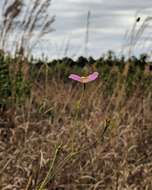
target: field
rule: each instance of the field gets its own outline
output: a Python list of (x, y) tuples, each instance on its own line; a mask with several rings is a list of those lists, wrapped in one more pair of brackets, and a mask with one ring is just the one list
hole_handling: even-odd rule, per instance
[[(143, 54), (138, 58), (131, 55), (127, 60), (124, 56), (117, 58), (114, 52), (110, 51), (104, 56), (98, 59), (79, 57), (76, 62), (67, 57), (60, 59), (49, 61), (46, 59), (35, 59), (26, 55), (29, 49), (30, 40), (26, 42), (23, 34), (23, 43), (13, 56), (7, 53), (1, 49), (0, 54), (0, 189), (5, 190), (152, 190), (152, 66), (147, 54)], [(99, 72), (99, 77), (95, 80), (86, 84), (85, 86), (81, 83), (68, 78), (71, 73), (75, 73), (85, 77), (95, 71)], [(4, 29), (1, 34), (1, 43), (4, 44), (12, 24), (4, 22)], [(48, 20), (44, 29), (48, 30), (54, 20)], [(42, 8), (47, 8), (49, 1), (45, 1)], [(26, 19), (27, 23), (31, 30), (30, 20)], [(12, 15), (12, 23), (17, 16)], [(14, 3), (14, 7), (20, 5)], [(33, 10), (37, 10), (36, 4)], [(27, 35), (28, 30), (24, 32)], [(43, 13), (39, 12), (39, 16)]]
[[(128, 64), (133, 65), (133, 62), (124, 63), (124, 68), (119, 68), (113, 60), (109, 66), (102, 66), (102, 62), (93, 65), (99, 73), (99, 78), (95, 81), (86, 84), (85, 91), (82, 84), (68, 79), (68, 75), (72, 71), (76, 73), (81, 73), (86, 72), (86, 66), (69, 66), (65, 60), (59, 63), (38, 64), (32, 65), (30, 72), (24, 67), (20, 67), (16, 76), (15, 83), (10, 80), (10, 92), (5, 93), (5, 98), (1, 105), (0, 139), (1, 173), (1, 189), (106, 189), (151, 189), (152, 185), (152, 119), (151, 115), (152, 103), (152, 98), (151, 73), (147, 72), (138, 65), (134, 66), (133, 71), (130, 68), (126, 77), (126, 72), (121, 72), (128, 68)], [(9, 77), (5, 68), (6, 84), (8, 83)], [(1, 55), (1, 60), (9, 60)], [(30, 79), (27, 73), (33, 73)], [(18, 70), (15, 67), (14, 72)], [(3, 86), (6, 86), (3, 80)]]

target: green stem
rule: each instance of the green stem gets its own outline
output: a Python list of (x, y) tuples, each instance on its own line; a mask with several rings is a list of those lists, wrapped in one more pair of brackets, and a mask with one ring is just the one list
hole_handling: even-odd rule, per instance
[(57, 156), (59, 152), (59, 150), (60, 150), (62, 145), (61, 144), (59, 145), (58, 146), (56, 149), (54, 157), (51, 163), (50, 164), (49, 170), (45, 178), (38, 189), (39, 190), (43, 190), (49, 181), (50, 181), (52, 177), (52, 173), (57, 157)]
[[(68, 161), (74, 157), (80, 154), (81, 153), (88, 151), (95, 147), (99, 141), (99, 140), (96, 140), (96, 141), (92, 143), (93, 144), (87, 146), (82, 149), (75, 152), (73, 152), (67, 155), (64, 160), (60, 163), (59, 164), (56, 168), (57, 168), (57, 169), (53, 175), (54, 177), (56, 172), (57, 174), (57, 171), (61, 171), (61, 170)], [(106, 121), (106, 125), (100, 138), (102, 139), (99, 139), (102, 141), (106, 132), (110, 125), (109, 126), (109, 122)]]

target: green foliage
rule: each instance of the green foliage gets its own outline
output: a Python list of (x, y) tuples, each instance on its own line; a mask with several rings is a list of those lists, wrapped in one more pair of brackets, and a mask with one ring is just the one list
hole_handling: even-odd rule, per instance
[[(14, 59), (8, 56), (5, 56), (2, 52), (0, 55), (0, 104), (2, 107), (5, 106), (10, 106), (14, 104), (19, 104), (23, 103), (25, 99), (30, 93), (30, 80), (28, 81), (24, 80), (24, 75), (22, 69), (22, 64), (14, 63)], [(17, 71), (14, 69), (17, 64), (18, 64), (18, 69)]]
[[(91, 57), (87, 59), (82, 56), (75, 61), (70, 58), (65, 57), (65, 58), (48, 62), (45, 60), (37, 60), (31, 59), (28, 63), (23, 61), (19, 56), (14, 59), (9, 56), (7, 56), (2, 52), (0, 52), (0, 105), (10, 104), (14, 103), (18, 104), (22, 104), (25, 100), (30, 94), (31, 86), (35, 81), (44, 83), (52, 80), (53, 78), (58, 79), (62, 79), (66, 84), (70, 81), (68, 77), (70, 73), (75, 73), (81, 75), (85, 75), (89, 74), (93, 70), (97, 70), (100, 74), (99, 80), (101, 80), (103, 84), (103, 89), (105, 96), (112, 95), (116, 86), (118, 82), (126, 84), (125, 85), (127, 96), (130, 96), (136, 88), (140, 85), (145, 92), (146, 93), (151, 87), (151, 74), (145, 75), (145, 66), (151, 63), (147, 63), (147, 56), (143, 53), (139, 58), (133, 57), (130, 58), (130, 62), (129, 71), (127, 77), (125, 78), (120, 74), (123, 73), (125, 64), (129, 61), (122, 56), (121, 58), (117, 58), (113, 52), (108, 52), (108, 54), (96, 60)], [(23, 64), (28, 64), (29, 68), (29, 73), (30, 77), (25, 80), (23, 69)]]
[(18, 104), (22, 104), (26, 98), (30, 93), (30, 80), (24, 80), (24, 75), (22, 71), (22, 65), (21, 64), (18, 72), (17, 72), (13, 86), (14, 84), (14, 87), (13, 87), (15, 94), (14, 92), (15, 97), (13, 98), (15, 98), (15, 102)]
[(6, 100), (9, 96), (10, 98), (11, 92), (11, 81), (9, 75), (9, 63), (7, 59), (5, 57), (3, 53), (0, 53), (0, 105), (3, 106), (6, 102)]

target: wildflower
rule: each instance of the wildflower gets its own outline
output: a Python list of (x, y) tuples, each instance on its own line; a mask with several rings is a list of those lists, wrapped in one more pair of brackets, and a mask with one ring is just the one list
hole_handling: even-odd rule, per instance
[(85, 83), (83, 84), (96, 80), (98, 77), (99, 73), (97, 72), (95, 72), (87, 76), (81, 76), (74, 74), (70, 74), (69, 78), (76, 81), (80, 82), (81, 83)]

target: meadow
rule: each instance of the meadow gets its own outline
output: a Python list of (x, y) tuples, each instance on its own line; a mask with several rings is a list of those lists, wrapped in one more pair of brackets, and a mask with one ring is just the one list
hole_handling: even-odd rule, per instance
[[(35, 59), (26, 55), (30, 49), (29, 45), (32, 38), (27, 42), (24, 38), (31, 32), (37, 19), (30, 21), (30, 14), (27, 20), (21, 25), (30, 27), (23, 34), (20, 46), (16, 48), (16, 52), (13, 56), (1, 49), (0, 54), (0, 189), (5, 190), (118, 190), (152, 190), (152, 70), (152, 66), (147, 54), (141, 54), (139, 57), (131, 56), (127, 59), (123, 56), (118, 58), (111, 50), (107, 54), (97, 59), (91, 57), (87, 58), (81, 56), (75, 61), (67, 57), (50, 61), (46, 59)], [(14, 21), (19, 13), (15, 12), (6, 9), (5, 16), (12, 15), (12, 22), (8, 21), (4, 18), (4, 28), (1, 32), (1, 46), (4, 45)], [(71, 80), (68, 78), (71, 73), (75, 73), (81, 76), (86, 76), (95, 71), (99, 72), (99, 76), (96, 80), (86, 84), (85, 89), (82, 83)], [(40, 36), (46, 31), (51, 31), (50, 27), (53, 21), (51, 17), (44, 26), (41, 31)], [(35, 10), (35, 18), (39, 18), (42, 14), (39, 10), (39, 4), (35, 4), (31, 10)], [(131, 51), (134, 44), (139, 36), (135, 35), (136, 39), (131, 41), (130, 47)], [(41, 8), (46, 10), (49, 1), (45, 1)], [(14, 8), (21, 7), (21, 4), (13, 4)], [(135, 24), (132, 31), (134, 32)]]
[[(11, 76), (7, 62), (13, 63), (20, 58), (12, 59), (4, 54), (1, 54), (1, 67), (3, 65), (3, 69), (1, 69), (1, 118), (0, 127), (1, 131), (0, 135), (1, 149), (1, 189), (90, 189), (151, 189), (152, 165), (152, 151), (151, 147), (152, 141), (152, 119), (151, 115), (152, 103), (152, 92), (151, 73), (145, 69), (148, 64), (146, 62), (144, 68), (140, 60), (136, 63), (129, 61), (130, 65), (127, 76), (125, 71), (128, 63), (122, 63), (122, 60), (110, 60), (108, 59), (96, 61), (92, 64), (80, 65), (82, 58), (78, 59), (79, 64), (72, 62), (74, 64), (69, 64), (64, 59), (56, 62), (44, 63), (37, 60), (36, 64), (27, 63), (29, 70), (22, 66), (24, 62), (19, 62), (20, 67), (15, 67), (14, 72), (11, 69)], [(81, 74), (88, 72), (86, 68), (91, 68), (96, 69), (99, 73), (99, 78), (95, 81), (87, 83), (84, 91), (83, 84), (69, 80), (68, 75), (72, 72)], [(40, 186), (44, 181), (44, 187), (40, 188)]]

